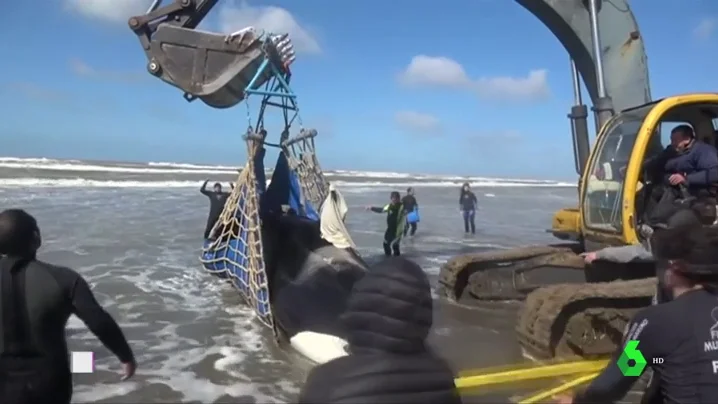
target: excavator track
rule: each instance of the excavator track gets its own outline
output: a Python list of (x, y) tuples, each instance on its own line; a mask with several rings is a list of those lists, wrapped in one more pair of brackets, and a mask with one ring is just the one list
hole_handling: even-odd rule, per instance
[(439, 279), (439, 293), (448, 299), (455, 302), (467, 295), (476, 300), (523, 300), (530, 292), (545, 285), (559, 283), (551, 278), (560, 279), (562, 283), (571, 282), (585, 282), (583, 260), (576, 255), (576, 244), (560, 244), (547, 246), (534, 246), (461, 255), (453, 258), (441, 267)]
[(519, 343), (531, 355), (540, 359), (575, 356), (586, 357), (601, 356), (611, 354), (620, 342), (626, 325), (637, 311), (649, 305), (655, 292), (656, 282), (655, 277), (635, 280), (598, 283), (553, 285), (539, 289), (529, 294), (519, 314), (517, 333)]

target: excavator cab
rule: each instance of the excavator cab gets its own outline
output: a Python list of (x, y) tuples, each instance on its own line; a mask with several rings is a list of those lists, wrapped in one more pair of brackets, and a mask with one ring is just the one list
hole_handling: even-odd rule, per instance
[(646, 209), (645, 196), (656, 185), (655, 174), (644, 172), (644, 162), (660, 153), (666, 147), (671, 129), (679, 124), (687, 124), (694, 128), (697, 140), (715, 144), (715, 130), (714, 121), (718, 115), (718, 94), (694, 94), (667, 98), (623, 111), (611, 119), (600, 132), (582, 180), (580, 210), (585, 248), (590, 251), (609, 245), (633, 244), (639, 242), (640, 236), (637, 230)]

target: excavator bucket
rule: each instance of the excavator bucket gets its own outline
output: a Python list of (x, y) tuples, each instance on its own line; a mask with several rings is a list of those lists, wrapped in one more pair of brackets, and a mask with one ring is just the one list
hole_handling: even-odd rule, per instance
[(251, 27), (230, 35), (206, 32), (165, 24), (160, 24), (151, 39), (148, 54), (150, 58), (148, 69), (152, 74), (185, 92), (185, 98), (191, 101), (198, 98), (213, 108), (228, 108), (236, 105), (246, 99), (246, 89), (257, 90), (275, 75), (274, 69), (285, 69), (287, 59), (294, 55), (287, 37), (259, 35)]

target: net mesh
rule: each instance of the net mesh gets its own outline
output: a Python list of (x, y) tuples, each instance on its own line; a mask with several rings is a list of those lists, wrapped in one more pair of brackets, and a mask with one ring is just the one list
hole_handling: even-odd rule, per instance
[(312, 129), (308, 130), (302, 129), (296, 139), (286, 142), (283, 148), (287, 157), (290, 169), (297, 174), (304, 200), (308, 201), (318, 212), (329, 191), (329, 183), (326, 179), (316, 157), (314, 137), (315, 138), (318, 132)]
[(211, 241), (207, 241), (200, 260), (208, 271), (228, 278), (247, 303), (255, 312), (262, 323), (274, 329), (274, 325), (270, 303), (269, 288), (264, 262), (259, 211), (259, 197), (257, 192), (254, 165), (254, 156), (260, 146), (259, 142), (248, 137), (247, 141), (248, 151), (248, 162), (240, 172), (235, 185), (218, 220), (212, 230)]

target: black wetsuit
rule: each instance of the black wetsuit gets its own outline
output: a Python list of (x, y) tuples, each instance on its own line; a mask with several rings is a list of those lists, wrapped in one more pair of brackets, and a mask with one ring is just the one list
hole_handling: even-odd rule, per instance
[[(705, 290), (694, 290), (684, 294), (667, 303), (648, 307), (639, 312), (628, 325), (624, 342), (630, 340), (639, 340), (638, 349), (654, 372), (652, 384), (657, 383), (653, 397), (645, 397), (643, 402), (672, 404), (685, 403), (718, 403), (718, 296)], [(575, 396), (574, 403), (610, 403), (622, 398), (627, 393), (638, 378), (623, 375), (617, 364), (619, 358), (624, 349), (622, 345), (603, 372), (582, 392)]]
[(221, 214), (228, 199), (230, 194), (225, 192), (220, 192), (210, 191), (206, 189), (207, 182), (205, 182), (200, 191), (204, 195), (208, 197), (210, 201), (210, 209), (204, 233), (204, 238), (206, 239), (210, 238), (211, 231)]
[(338, 358), (313, 368), (300, 392), (298, 403), (304, 404), (329, 403), (335, 404), (364, 403), (391, 404), (458, 404), (462, 402), (454, 383), (454, 375), (447, 363), (427, 348), (426, 339), (432, 324), (432, 301), (429, 281), (419, 266), (402, 258), (391, 258), (369, 269), (366, 275), (355, 284), (345, 312), (340, 323), (346, 333), (351, 355)]
[(384, 251), (386, 256), (391, 256), (393, 252), (393, 256), (400, 256), (400, 243), (406, 218), (406, 213), (401, 202), (396, 203), (390, 203), (382, 208), (376, 207), (371, 207), (371, 211), (378, 213), (387, 213), (387, 228), (385, 232), (383, 244)]
[(99, 305), (85, 280), (73, 270), (48, 264), (40, 261), (5, 257), (0, 259), (0, 347), (0, 404), (34, 404), (46, 403), (61, 404), (70, 403), (72, 392), (72, 380), (70, 371), (69, 354), (65, 337), (65, 326), (71, 314), (77, 315), (108, 349), (124, 363), (134, 361), (134, 356), (119, 326), (107, 312)]
[(475, 234), (475, 212), (478, 202), (476, 195), (471, 191), (466, 191), (462, 190), (460, 195), (459, 204), (463, 215), (465, 232), (468, 233), (470, 230), (472, 234)]
[[(418, 203), (416, 199), (413, 195), (405, 195), (402, 199), (402, 203), (404, 207), (404, 211), (408, 213), (414, 211), (414, 209), (418, 208)], [(408, 231), (411, 230), (410, 234), (413, 236), (417, 230), (417, 222), (407, 223), (404, 229), (404, 237), (410, 232)]]

